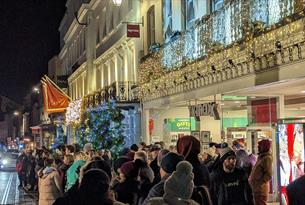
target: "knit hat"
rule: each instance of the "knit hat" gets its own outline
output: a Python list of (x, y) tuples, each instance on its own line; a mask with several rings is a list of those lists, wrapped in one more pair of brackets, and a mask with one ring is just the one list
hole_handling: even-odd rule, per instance
[(258, 148), (259, 152), (264, 153), (269, 151), (271, 147), (271, 143), (269, 139), (264, 139), (258, 142)]
[(120, 157), (122, 158), (118, 158), (118, 159), (114, 161), (114, 170), (116, 173), (118, 169), (122, 167), (121, 166), (125, 163), (129, 161), (133, 161), (132, 160), (126, 157)]
[(222, 162), (228, 158), (230, 156), (236, 156), (235, 152), (229, 147), (225, 147), (227, 148), (221, 149), (220, 154), (220, 159)]
[(164, 197), (167, 198), (173, 198), (190, 199), (192, 195), (194, 186), (193, 180), (194, 176), (192, 172), (193, 167), (192, 166), (189, 162), (185, 161), (182, 161), (177, 164), (176, 171), (172, 172), (174, 173), (165, 181), (164, 188)]
[(180, 138), (179, 139), (177, 143), (177, 152), (185, 157), (185, 160), (189, 161), (195, 159), (193, 158), (197, 158), (201, 150), (200, 149), (200, 141), (194, 137), (192, 136), (184, 136)]
[(177, 164), (182, 161), (184, 160), (183, 156), (177, 154), (172, 152), (167, 153), (162, 159), (161, 162), (161, 168), (167, 173), (171, 173), (175, 171), (176, 169)]
[(136, 178), (139, 174), (139, 168), (136, 164), (135, 162), (131, 161), (124, 163), (121, 167), (120, 169), (123, 174), (124, 174), (126, 178)]

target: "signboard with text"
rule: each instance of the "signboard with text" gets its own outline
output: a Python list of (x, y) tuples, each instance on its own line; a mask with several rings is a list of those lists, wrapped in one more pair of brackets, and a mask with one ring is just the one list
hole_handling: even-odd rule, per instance
[(139, 38), (140, 36), (140, 26), (136, 24), (127, 24), (127, 37), (135, 38)]
[(167, 126), (170, 132), (180, 132), (191, 131), (196, 130), (196, 122), (194, 118), (176, 118), (172, 119), (168, 119), (168, 126)]
[(217, 104), (214, 102), (209, 102), (211, 103), (206, 103), (202, 104), (189, 106), (189, 110), (190, 114), (191, 117), (195, 117), (198, 118), (202, 116), (209, 116), (214, 117), (215, 120), (220, 120), (220, 118), (218, 110), (217, 111), (218, 104)]

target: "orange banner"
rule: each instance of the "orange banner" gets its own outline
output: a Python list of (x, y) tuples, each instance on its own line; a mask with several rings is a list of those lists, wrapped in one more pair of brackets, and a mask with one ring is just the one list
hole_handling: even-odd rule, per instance
[(54, 82), (47, 78), (46, 78), (41, 81), (42, 83), (43, 92), (44, 100), (44, 108), (45, 112), (50, 113), (54, 113), (65, 112), (65, 111), (69, 104), (69, 98), (61, 89), (56, 86)]

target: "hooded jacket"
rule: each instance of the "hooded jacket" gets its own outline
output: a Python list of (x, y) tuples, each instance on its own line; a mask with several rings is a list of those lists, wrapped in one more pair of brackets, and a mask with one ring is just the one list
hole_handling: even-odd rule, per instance
[(268, 196), (269, 186), (269, 181), (271, 180), (272, 176), (272, 157), (270, 151), (267, 152), (259, 154), (259, 156), (257, 162), (253, 168), (249, 178), (249, 181), (253, 191), (253, 193), (257, 195)]
[(61, 187), (62, 189), (61, 180), (58, 172), (55, 168), (51, 167), (46, 167), (41, 169), (38, 173), (39, 179), (38, 177), (39, 197), (39, 205), (52, 205), (54, 201), (62, 195), (62, 192)]

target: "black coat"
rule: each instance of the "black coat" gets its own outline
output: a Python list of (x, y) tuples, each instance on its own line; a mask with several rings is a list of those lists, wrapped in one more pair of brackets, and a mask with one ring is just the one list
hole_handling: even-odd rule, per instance
[(290, 183), (287, 187), (287, 193), (289, 201), (289, 205), (305, 205), (305, 176), (303, 176)]
[(199, 160), (198, 161), (190, 162), (191, 163), (193, 167), (194, 181), (194, 185), (197, 186), (203, 186), (210, 187), (210, 174), (206, 166), (205, 165), (200, 163)]
[(121, 202), (123, 203), (127, 203), (131, 205), (135, 205), (137, 204), (140, 190), (140, 182), (136, 180), (132, 179), (126, 179), (124, 182), (116, 184), (113, 188), (114, 191), (116, 196), (116, 200)]
[[(227, 175), (223, 170), (222, 168), (217, 168), (219, 169), (214, 170), (211, 175), (211, 184), (210, 189), (213, 205), (230, 205), (228, 200), (229, 197), (227, 185), (225, 184), (224, 179)], [(238, 196), (240, 196), (240, 198), (244, 198), (245, 202), (240, 204), (247, 205), (254, 205), (252, 190), (248, 182), (248, 179), (247, 175), (244, 170), (236, 168), (235, 168), (234, 172), (230, 174), (229, 174), (231, 179), (237, 179), (243, 190), (242, 192), (234, 193)]]

